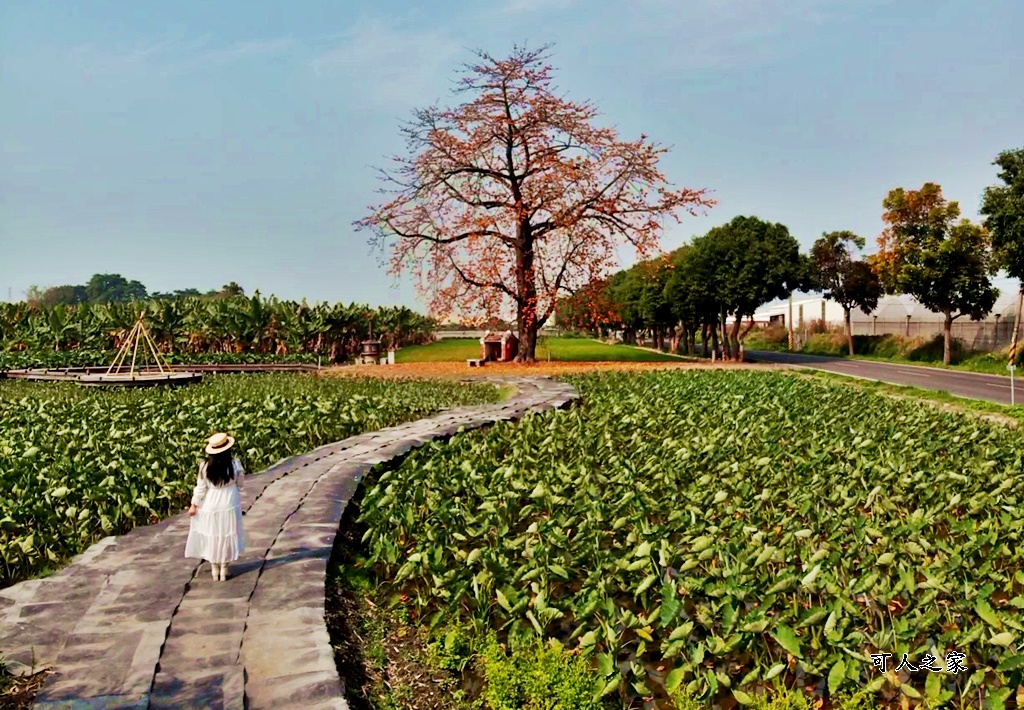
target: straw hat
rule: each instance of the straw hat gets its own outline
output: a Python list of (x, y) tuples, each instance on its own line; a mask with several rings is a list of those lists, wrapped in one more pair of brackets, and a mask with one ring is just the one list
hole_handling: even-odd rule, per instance
[(208, 443), (205, 449), (206, 453), (212, 455), (224, 452), (231, 448), (235, 442), (235, 438), (225, 433), (220, 432), (215, 434), (208, 439)]

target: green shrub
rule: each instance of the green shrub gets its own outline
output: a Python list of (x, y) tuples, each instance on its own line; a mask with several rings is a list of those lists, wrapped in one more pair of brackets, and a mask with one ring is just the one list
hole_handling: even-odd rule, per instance
[(833, 333), (818, 333), (810, 336), (805, 343), (801, 351), (810, 354), (833, 356), (840, 356), (848, 352), (848, 347), (844, 335)]
[[(906, 349), (904, 355), (908, 360), (927, 362), (941, 362), (943, 358), (944, 346), (944, 340), (942, 335), (937, 335), (929, 339), (919, 338), (904, 342)], [(951, 343), (952, 359), (954, 363), (962, 359), (965, 351), (960, 341), (954, 338)]]
[(480, 669), (486, 683), (484, 699), (491, 710), (597, 710), (603, 706), (594, 698), (597, 679), (588, 662), (584, 657), (566, 650), (557, 642), (547, 645), (538, 642), (507, 651), (492, 637), (480, 658)]
[[(895, 334), (882, 335), (853, 335), (855, 355), (885, 358), (900, 358), (911, 361), (922, 362), (941, 362), (943, 358), (944, 343), (942, 334), (927, 338), (920, 337), (910, 338)], [(803, 353), (827, 356), (844, 356), (848, 354), (848, 345), (845, 333), (840, 327), (826, 332), (815, 333), (809, 336), (801, 349)], [(968, 355), (962, 343), (955, 338), (952, 342), (952, 363), (963, 361)], [(757, 349), (754, 345), (749, 345), (749, 349)]]
[(747, 335), (744, 341), (744, 348), (750, 350), (767, 350), (771, 351), (784, 350), (788, 348), (788, 331), (784, 326), (776, 325), (771, 325), (764, 328), (756, 328)]
[(888, 334), (884, 335), (854, 335), (854, 348), (855, 354), (864, 355), (871, 355), (879, 357), (894, 358), (903, 355), (902, 336)]
[[(809, 710), (819, 706), (814, 703), (814, 699), (799, 690), (792, 690), (780, 688), (766, 693), (750, 696), (751, 703), (745, 707), (751, 710)], [(830, 707), (834, 710), (872, 710), (876, 707), (869, 693), (863, 692), (851, 696), (845, 695), (832, 696)], [(686, 696), (673, 699), (677, 710), (707, 710), (710, 706), (707, 702), (697, 700)]]
[(427, 650), (431, 661), (436, 667), (454, 672), (463, 672), (475, 654), (474, 644), (468, 635), (460, 628), (456, 627), (451, 629), (442, 637), (428, 644)]

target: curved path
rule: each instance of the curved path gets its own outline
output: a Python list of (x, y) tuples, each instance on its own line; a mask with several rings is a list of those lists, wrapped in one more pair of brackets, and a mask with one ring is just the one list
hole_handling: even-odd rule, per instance
[(207, 567), (181, 557), (189, 522), (185, 514), (96, 543), (58, 574), (0, 589), (0, 651), (13, 670), (54, 669), (36, 699), (38, 708), (347, 708), (324, 619), (325, 572), (340, 519), (362, 476), (375, 465), (393, 459), (426, 442), (498, 421), (518, 419), (527, 412), (561, 408), (579, 396), (571, 386), (537, 377), (501, 379), (517, 388), (517, 394), (500, 404), (450, 409), (428, 418), (343, 440), (283, 461), (260, 474), (248, 476), (242, 493), (247, 549), (227, 582), (214, 583)]

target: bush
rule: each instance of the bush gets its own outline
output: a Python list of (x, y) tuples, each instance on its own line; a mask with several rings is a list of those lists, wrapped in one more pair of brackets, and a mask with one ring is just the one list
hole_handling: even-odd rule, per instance
[[(833, 327), (826, 321), (822, 319), (810, 320), (805, 329), (805, 331), (812, 335), (816, 334), (833, 332)], [(841, 328), (839, 332), (844, 332)]]
[(841, 356), (848, 353), (848, 347), (845, 335), (838, 334), (834, 333), (819, 333), (811, 335), (807, 340), (801, 350), (801, 352), (812, 354), (828, 356)]
[[(923, 362), (941, 362), (943, 358), (944, 340), (941, 334), (928, 338), (919, 337), (911, 338), (894, 334), (883, 335), (853, 335), (855, 355), (889, 358), (901, 358), (912, 361)], [(809, 335), (801, 349), (803, 353), (827, 356), (844, 356), (848, 354), (848, 345), (845, 333), (841, 327)], [(961, 341), (952, 339), (952, 362), (957, 363), (969, 356)], [(750, 349), (757, 349), (752, 344)]]
[(450, 630), (442, 637), (430, 643), (427, 648), (430, 660), (438, 668), (459, 673), (463, 672), (472, 659), (475, 651), (472, 640), (461, 628), (456, 627)]
[[(751, 697), (752, 702), (748, 707), (754, 710), (809, 710), (820, 706), (805, 694), (796, 689), (790, 690), (783, 688), (768, 691), (765, 695), (756, 695)], [(831, 707), (835, 710), (872, 710), (875, 706), (872, 702), (872, 698), (866, 692), (861, 694), (836, 696), (831, 698)], [(709, 707), (707, 703), (685, 697), (676, 700), (676, 710), (704, 710)]]
[(597, 677), (584, 657), (566, 650), (556, 642), (546, 645), (539, 642), (515, 648), (509, 654), (493, 637), (488, 643), (480, 659), (480, 669), (486, 681), (484, 699), (491, 710), (597, 710), (603, 706), (594, 696)]
[(864, 355), (871, 355), (879, 357), (892, 358), (901, 356), (903, 351), (902, 336), (888, 335), (854, 335), (854, 348), (855, 354)]
[(744, 341), (744, 348), (748, 350), (783, 350), (788, 348), (788, 331), (784, 326), (778, 325), (771, 325), (764, 328), (756, 328), (749, 333)]

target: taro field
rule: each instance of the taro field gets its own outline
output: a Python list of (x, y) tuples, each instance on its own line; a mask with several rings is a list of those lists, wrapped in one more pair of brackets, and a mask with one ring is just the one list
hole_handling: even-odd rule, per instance
[(258, 471), (281, 459), (345, 437), (426, 416), (444, 407), (495, 401), (500, 394), (494, 387), (436, 382), (386, 383), (370, 379), (326, 378), (289, 374), (219, 375), (189, 388), (124, 391), (82, 389), (73, 384), (0, 381), (0, 587), (44, 572), (108, 534), (119, 534), (187, 508), (205, 438), (217, 430), (231, 431), (238, 439), (238, 455), (248, 471)]
[(584, 399), (574, 410), (527, 416), (519, 425), (501, 424), (416, 451), (368, 485), (361, 506), (365, 564), (392, 595), (428, 626), (497, 634), (510, 647), (546, 639), (587, 658), (594, 675), (594, 697), (608, 707), (673, 707), (681, 698), (726, 708), (761, 703), (769, 693), (798, 691), (816, 708), (865, 692), (872, 707), (1020, 707), (1024, 702), (1024, 543), (1024, 477), (1020, 433), (984, 421), (843, 386), (778, 373), (694, 371), (673, 373), (594, 375), (570, 378)]

